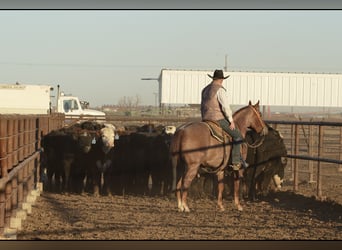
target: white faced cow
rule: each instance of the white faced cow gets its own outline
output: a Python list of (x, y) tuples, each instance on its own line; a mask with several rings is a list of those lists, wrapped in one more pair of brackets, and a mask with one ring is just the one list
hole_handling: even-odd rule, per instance
[[(102, 190), (108, 192), (108, 180), (107, 176), (110, 175), (112, 163), (110, 153), (114, 147), (115, 131), (115, 126), (111, 124), (104, 124), (101, 129), (97, 131), (97, 135), (96, 140), (93, 145), (87, 163), (88, 167), (87, 174), (87, 182), (88, 188), (91, 188), (95, 196), (98, 196)], [(104, 181), (103, 184), (103, 189), (101, 184), (102, 182), (102, 177)]]

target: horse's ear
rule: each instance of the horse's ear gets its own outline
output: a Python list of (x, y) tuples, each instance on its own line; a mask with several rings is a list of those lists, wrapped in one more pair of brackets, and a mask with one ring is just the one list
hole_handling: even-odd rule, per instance
[(255, 106), (258, 105), (259, 107), (260, 100), (258, 100), (258, 101), (255, 105)]
[(248, 105), (252, 105), (251, 101), (250, 99)]

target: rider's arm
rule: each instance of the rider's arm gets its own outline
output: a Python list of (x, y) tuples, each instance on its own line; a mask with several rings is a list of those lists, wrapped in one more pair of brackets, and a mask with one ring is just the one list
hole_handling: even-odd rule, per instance
[(231, 124), (233, 120), (232, 115), (232, 111), (230, 105), (228, 96), (224, 88), (221, 87), (218, 91), (217, 93), (217, 97), (220, 104), (221, 104), (222, 110), (225, 115)]

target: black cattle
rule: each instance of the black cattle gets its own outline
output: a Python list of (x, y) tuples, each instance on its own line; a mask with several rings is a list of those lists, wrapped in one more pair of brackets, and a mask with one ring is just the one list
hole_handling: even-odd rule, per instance
[(129, 154), (130, 150), (130, 138), (131, 138), (129, 134), (121, 134), (119, 138), (115, 142), (115, 146), (112, 151), (111, 154), (112, 163), (112, 167), (108, 173), (108, 175), (106, 175), (109, 179), (108, 183), (110, 183), (109, 188), (113, 194), (123, 195), (123, 194), (131, 191), (130, 189), (134, 183), (133, 178), (133, 174), (134, 170), (130, 168), (133, 165), (129, 163), (132, 159)]
[(166, 195), (171, 190), (172, 180), (172, 172), (170, 155), (169, 150), (172, 135), (170, 134), (161, 133), (151, 137), (147, 154), (147, 168), (152, 181), (152, 187), (151, 191), (153, 195), (163, 194)]
[[(254, 200), (257, 194), (261, 194), (266, 195), (272, 187), (280, 188), (281, 183), (284, 177), (284, 171), (287, 161), (286, 157), (287, 151), (282, 137), (279, 132), (268, 125), (269, 132), (260, 146), (255, 148), (248, 148), (247, 161), (250, 166), (246, 169), (244, 177), (245, 192), (244, 195)], [(257, 134), (252, 131), (247, 133), (246, 140), (251, 144), (259, 141), (262, 139)]]
[[(122, 133), (116, 142), (112, 153), (111, 186), (114, 193), (119, 194), (127, 193), (142, 194), (166, 194), (171, 184), (172, 177), (171, 168), (169, 165), (169, 146), (171, 135), (164, 134), (161, 126), (155, 127), (150, 124), (139, 127), (137, 127), (136, 132), (128, 131), (126, 133)], [(152, 183), (148, 183), (151, 179)]]
[(139, 132), (130, 134), (129, 146), (128, 153), (125, 155), (131, 159), (128, 162), (126, 171), (131, 184), (127, 187), (129, 192), (140, 194), (148, 194), (148, 185), (149, 173), (147, 164), (148, 162), (148, 155), (149, 155), (148, 151), (150, 147), (151, 137), (148, 133)]
[[(42, 141), (44, 165), (42, 166), (46, 168), (47, 176), (47, 187), (49, 190), (64, 191), (82, 192), (84, 179), (86, 174), (86, 169), (84, 165), (84, 155), (88, 154), (92, 146), (96, 132), (95, 132), (97, 128), (91, 127), (92, 123), (87, 122), (79, 124), (75, 124), (69, 127), (55, 130), (43, 137)], [(53, 179), (55, 184), (53, 187)]]
[(85, 169), (83, 168), (81, 163), (82, 155), (90, 151), (93, 135), (87, 131), (82, 129), (80, 125), (76, 123), (76, 125), (66, 128), (55, 130), (43, 137), (42, 144), (44, 151), (45, 166), (47, 171), (48, 184), (47, 188), (53, 191), (53, 178), (55, 184), (54, 186), (57, 191), (70, 191), (70, 187), (74, 191), (80, 190), (85, 173)]
[(93, 145), (89, 153), (84, 156), (84, 161), (86, 168), (86, 190), (92, 193), (96, 196), (107, 193), (111, 193), (109, 188), (110, 184), (109, 182), (110, 180), (109, 176), (110, 176), (112, 165), (112, 161), (111, 157), (114, 146), (115, 127), (110, 124), (107, 124), (96, 127), (96, 132)]

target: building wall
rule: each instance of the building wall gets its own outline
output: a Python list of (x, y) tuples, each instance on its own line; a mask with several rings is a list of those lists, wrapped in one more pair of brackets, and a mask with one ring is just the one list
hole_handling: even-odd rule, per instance
[[(342, 107), (342, 89), (342, 74), (324, 74), (302, 73), (279, 73), (257, 72), (226, 72), (225, 75), (230, 75), (230, 77), (224, 81), (223, 85), (227, 90), (233, 105), (246, 105), (251, 100), (253, 104), (259, 100), (261, 105), (279, 106), (320, 107)], [(161, 104), (200, 104), (201, 96), (201, 90), (212, 81), (208, 76), (214, 73), (207, 71), (183, 70), (176, 70), (162, 69), (159, 81), (159, 91)]]

